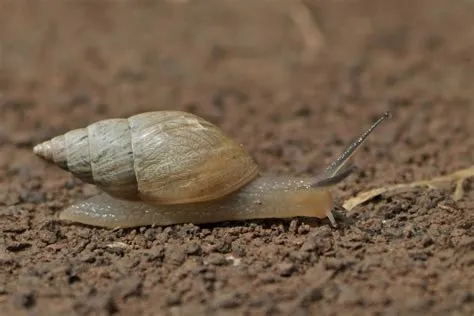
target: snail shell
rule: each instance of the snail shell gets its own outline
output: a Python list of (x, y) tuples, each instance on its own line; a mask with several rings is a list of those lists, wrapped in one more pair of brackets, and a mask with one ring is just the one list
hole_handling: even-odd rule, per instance
[(109, 194), (120, 199), (142, 201), (151, 205), (191, 203), (212, 200), (225, 196), (241, 188), (258, 176), (259, 168), (247, 151), (238, 143), (224, 134), (218, 127), (195, 115), (179, 111), (157, 111), (143, 113), (124, 119), (108, 119), (91, 124), (85, 128), (72, 130), (34, 147), (34, 153), (70, 172), (84, 182), (96, 185)]
[(337, 226), (332, 213), (333, 199), (330, 189), (348, 176), (354, 169), (352, 165), (344, 166), (368, 136), (381, 122), (390, 116), (389, 112), (383, 114), (318, 176), (305, 177), (261, 175), (258, 166), (241, 145), (229, 138), (217, 127), (199, 117), (185, 112), (173, 111), (159, 111), (139, 114), (126, 119), (110, 119), (91, 124), (85, 128), (73, 130), (34, 147), (34, 153), (70, 172), (85, 182), (96, 185), (106, 192), (74, 204), (62, 211), (59, 218), (91, 225), (111, 228), (150, 225), (168, 225), (188, 222), (197, 224), (234, 220), (265, 218), (282, 218), (305, 216), (329, 219), (332, 225)]

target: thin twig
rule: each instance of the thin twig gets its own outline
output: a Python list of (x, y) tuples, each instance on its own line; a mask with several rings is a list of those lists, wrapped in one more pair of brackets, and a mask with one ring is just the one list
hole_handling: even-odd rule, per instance
[(289, 14), (291, 18), (297, 26), (302, 36), (306, 46), (306, 48), (303, 53), (304, 60), (313, 61), (319, 51), (324, 45), (325, 41), (324, 36), (314, 16), (308, 6), (301, 0), (294, 0), (292, 1), (288, 1), (289, 9)]
[(438, 184), (456, 181), (456, 189), (453, 195), (453, 200), (460, 200), (464, 194), (463, 185), (464, 180), (474, 176), (474, 166), (457, 171), (448, 175), (437, 177), (430, 180), (423, 180), (410, 183), (406, 183), (383, 187), (363, 192), (354, 197), (347, 199), (342, 206), (349, 211), (355, 207), (384, 193), (395, 191), (402, 191), (418, 187), (423, 187), (436, 188), (437, 183)]

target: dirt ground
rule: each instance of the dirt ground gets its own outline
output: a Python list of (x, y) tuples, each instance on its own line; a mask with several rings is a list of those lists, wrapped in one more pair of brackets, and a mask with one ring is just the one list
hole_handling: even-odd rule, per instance
[(315, 175), (382, 112), (390, 108), (394, 117), (375, 132), (354, 159), (360, 170), (335, 188), (338, 203), (362, 191), (390, 184), (433, 178), (474, 164), (474, 1), (347, 0), (301, 1), (91, 1), (80, 3), (61, 1), (0, 1), (0, 9), (0, 315), (452, 315), (474, 315), (474, 181), (464, 182), (465, 195), (458, 202), (452, 199), (454, 184), (432, 189), (421, 188), (402, 193), (384, 194), (348, 212), (338, 206), (336, 215), (340, 228), (332, 228), (327, 220), (301, 218), (285, 220), (274, 219), (243, 222), (111, 230), (60, 222), (56, 219), (59, 211), (74, 201), (96, 194), (98, 190), (32, 155), (32, 145), (103, 118), (127, 116), (149, 110), (181, 109), (195, 113), (215, 123), (246, 147), (265, 173)]

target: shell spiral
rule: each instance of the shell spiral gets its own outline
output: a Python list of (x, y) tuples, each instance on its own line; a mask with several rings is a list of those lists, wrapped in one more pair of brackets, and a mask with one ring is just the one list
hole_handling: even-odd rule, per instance
[(34, 153), (68, 171), (86, 183), (94, 184), (109, 194), (118, 198), (129, 200), (140, 200), (151, 205), (185, 203), (205, 201), (220, 198), (239, 189), (254, 179), (259, 173), (259, 168), (246, 150), (239, 144), (225, 135), (218, 127), (199, 117), (189, 113), (178, 111), (157, 111), (144, 113), (121, 119), (109, 119), (96, 122), (84, 128), (72, 130), (34, 147)]

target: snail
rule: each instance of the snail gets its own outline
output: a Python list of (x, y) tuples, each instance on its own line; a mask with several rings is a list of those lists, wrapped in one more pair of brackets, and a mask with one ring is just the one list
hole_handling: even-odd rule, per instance
[(60, 213), (59, 219), (98, 227), (121, 228), (155, 225), (162, 226), (184, 223), (202, 224), (227, 221), (270, 218), (309, 217), (328, 218), (333, 227), (337, 225), (332, 213), (333, 199), (330, 189), (351, 174), (355, 167), (346, 163), (369, 135), (382, 121), (390, 116), (389, 111), (383, 114), (358, 138), (349, 145), (344, 152), (316, 177), (299, 177), (263, 174), (254, 160), (241, 144), (230, 138), (218, 127), (196, 115), (180, 111), (154, 111), (134, 115), (128, 118), (115, 118), (98, 121), (80, 129), (75, 129), (34, 146), (33, 151), (37, 156), (60, 167), (86, 183), (93, 184), (100, 188), (102, 193), (70, 205)]

